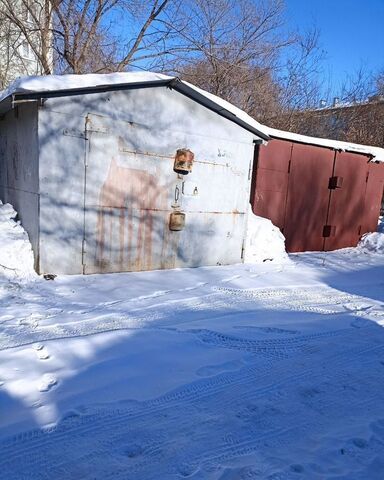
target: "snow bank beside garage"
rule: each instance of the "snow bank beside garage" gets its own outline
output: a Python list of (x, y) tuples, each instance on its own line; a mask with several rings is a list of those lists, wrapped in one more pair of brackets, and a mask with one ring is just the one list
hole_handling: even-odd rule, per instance
[(370, 253), (384, 254), (384, 232), (375, 232), (373, 233), (369, 233), (364, 235), (361, 240), (358, 246), (363, 250)]
[(255, 215), (252, 210), (251, 205), (249, 205), (248, 216), (247, 233), (244, 259), (245, 263), (256, 263), (269, 262), (284, 263), (288, 261), (288, 256), (285, 247), (285, 238), (279, 229), (268, 219), (261, 217)]
[(369, 233), (363, 235), (359, 243), (358, 248), (368, 253), (384, 254), (384, 218), (382, 215), (379, 219), (378, 225), (377, 232)]
[(17, 213), (10, 204), (3, 204), (0, 200), (0, 275), (4, 276), (11, 279), (24, 280), (33, 279), (37, 275), (34, 270), (34, 258), (30, 242), (27, 234), (21, 225), (20, 222), (16, 221)]

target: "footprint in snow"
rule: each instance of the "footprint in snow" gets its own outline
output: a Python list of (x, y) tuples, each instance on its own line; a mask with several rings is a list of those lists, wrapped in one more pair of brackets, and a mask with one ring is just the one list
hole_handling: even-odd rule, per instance
[(65, 413), (62, 418), (62, 421), (71, 421), (77, 419), (81, 417), (81, 413), (79, 410), (73, 409), (74, 410), (70, 410)]
[(39, 321), (38, 321), (41, 317), (37, 315), (33, 314), (32, 314), (28, 316), (28, 317), (20, 319), (18, 322), (18, 325), (24, 327), (28, 327), (34, 329), (36, 329), (38, 326), (39, 328)]
[(224, 283), (230, 282), (237, 279), (241, 277), (241, 275), (234, 275), (234, 276), (223, 279), (221, 282)]
[(353, 444), (360, 449), (366, 449), (364, 448), (368, 447), (368, 443), (365, 439), (361, 438), (356, 438), (352, 439)]
[(196, 473), (198, 469), (195, 465), (191, 464), (179, 464), (177, 468), (178, 472), (181, 477), (186, 478), (190, 477)]
[(200, 282), (195, 285), (190, 287), (183, 288), (178, 290), (180, 292), (185, 291), (189, 291), (197, 289), (203, 286), (209, 285), (208, 284), (208, 282)]
[(290, 466), (290, 470), (293, 472), (298, 473), (303, 473), (304, 471), (304, 467), (302, 465), (298, 464), (293, 464)]
[(129, 445), (124, 449), (124, 453), (127, 457), (131, 458), (134, 458), (142, 454), (143, 453), (143, 449), (141, 445), (135, 444), (131, 444), (133, 445)]
[(33, 347), (36, 352), (37, 355), (40, 360), (46, 360), (50, 358), (50, 356), (43, 344), (37, 344), (33, 346)]
[(196, 372), (197, 376), (206, 377), (217, 375), (223, 372), (241, 369), (244, 365), (244, 361), (238, 360), (236, 361), (230, 361), (222, 364), (216, 365), (211, 365), (200, 367)]
[(372, 325), (372, 322), (368, 320), (360, 318), (356, 318), (358, 319), (354, 319), (350, 324), (352, 327), (357, 328), (364, 328)]
[(144, 300), (164, 296), (172, 292), (171, 290), (160, 290), (152, 293), (153, 294), (143, 295), (138, 297), (134, 300)]
[(38, 390), (41, 392), (47, 392), (57, 385), (57, 379), (51, 374), (44, 374), (38, 386)]

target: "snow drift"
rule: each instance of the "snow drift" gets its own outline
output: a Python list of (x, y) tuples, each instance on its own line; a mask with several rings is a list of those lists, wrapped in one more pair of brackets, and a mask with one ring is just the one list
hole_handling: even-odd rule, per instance
[(31, 279), (36, 276), (34, 269), (34, 260), (31, 245), (27, 234), (18, 221), (16, 221), (17, 213), (10, 204), (3, 204), (0, 200), (0, 274), (8, 278), (15, 278), (19, 280), (26, 280)]
[(368, 253), (384, 254), (384, 218), (382, 215), (379, 219), (378, 225), (377, 232), (369, 233), (363, 235), (357, 247)]
[(364, 235), (359, 243), (359, 247), (363, 250), (367, 252), (379, 254), (384, 254), (384, 233), (380, 232), (375, 232), (373, 233), (369, 233)]
[(270, 261), (281, 263), (288, 261), (288, 256), (285, 249), (285, 238), (279, 229), (268, 219), (257, 216), (253, 213), (251, 206), (249, 204), (247, 232), (244, 261), (247, 263), (260, 263)]

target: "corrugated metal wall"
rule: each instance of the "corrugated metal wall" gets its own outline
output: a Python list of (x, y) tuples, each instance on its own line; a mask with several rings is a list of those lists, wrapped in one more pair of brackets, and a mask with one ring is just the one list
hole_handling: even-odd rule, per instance
[(346, 247), (356, 246), (362, 234), (376, 230), (384, 186), (384, 164), (370, 164), (368, 156), (344, 152), (336, 152), (332, 149), (276, 139), (269, 142), (267, 146), (256, 147), (251, 195), (251, 203), (255, 214), (268, 218), (281, 229), (286, 238), (286, 245), (289, 252), (333, 250)]

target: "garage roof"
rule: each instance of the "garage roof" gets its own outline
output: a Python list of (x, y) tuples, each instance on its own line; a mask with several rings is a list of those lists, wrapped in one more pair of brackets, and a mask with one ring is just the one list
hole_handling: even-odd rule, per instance
[(269, 140), (269, 135), (264, 132), (266, 128), (240, 109), (228, 102), (193, 85), (178, 78), (156, 73), (155, 72), (122, 72), (109, 74), (59, 75), (22, 77), (17, 80), (6, 90), (0, 93), (0, 113), (4, 113), (11, 108), (14, 101), (20, 99), (29, 100), (52, 97), (59, 97), (101, 92), (105, 91), (165, 86), (179, 92), (248, 130), (264, 140)]
[(152, 72), (139, 71), (137, 72), (121, 72), (108, 74), (58, 75), (21, 77), (17, 80), (6, 90), (0, 93), (0, 114), (12, 108), (13, 102), (19, 100), (33, 100), (51, 97), (59, 97), (101, 92), (105, 91), (164, 86), (175, 90), (239, 125), (266, 141), (275, 138), (329, 148), (336, 150), (353, 152), (369, 156), (372, 161), (384, 162), (384, 149), (377, 147), (307, 136), (271, 128), (261, 124), (242, 110), (217, 96), (212, 94), (176, 77), (169, 76)]
[(303, 135), (285, 131), (275, 129), (268, 127), (264, 127), (266, 133), (273, 139), (278, 139), (324, 147), (339, 151), (346, 151), (366, 155), (370, 157), (372, 161), (380, 162), (384, 162), (384, 149), (379, 147), (365, 145), (346, 142)]

